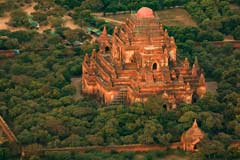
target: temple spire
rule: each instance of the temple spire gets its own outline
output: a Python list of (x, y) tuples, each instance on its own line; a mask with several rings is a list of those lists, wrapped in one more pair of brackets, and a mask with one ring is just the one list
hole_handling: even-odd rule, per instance
[(99, 38), (98, 37), (98, 41), (100, 45), (99, 49), (100, 47), (100, 51), (101, 53), (105, 53), (105, 52), (107, 48), (107, 52), (109, 50), (111, 46), (107, 31), (106, 26), (104, 26), (103, 30)]
[(170, 43), (175, 45), (175, 41), (174, 37), (171, 36), (170, 39)]
[(168, 37), (168, 32), (166, 28), (164, 31), (164, 36), (167, 37)]
[(198, 128), (197, 120), (195, 118), (192, 126), (192, 128)]
[(94, 59), (96, 55), (96, 49), (94, 49), (92, 50), (91, 59)]
[(101, 44), (102, 43), (106, 43), (107, 40), (108, 42), (108, 36), (106, 27), (105, 25), (101, 34), (98, 39), (99, 43)]
[(194, 63), (197, 68), (198, 66), (198, 59), (196, 55), (195, 58)]
[(186, 69), (189, 69), (189, 62), (187, 57), (186, 56), (183, 63), (183, 67)]
[(202, 72), (199, 79), (199, 86), (205, 86), (205, 78)]
[(197, 71), (196, 64), (194, 62), (192, 69), (192, 77), (196, 77), (197, 75)]
[(88, 62), (89, 58), (88, 54), (86, 53), (84, 57), (84, 62)]
[(180, 72), (178, 79), (178, 83), (180, 84), (184, 84), (184, 80), (182, 74)]
[(186, 91), (190, 91), (191, 89), (190, 83), (188, 82), (187, 81), (186, 87)]
[(163, 94), (162, 95), (163, 100), (164, 99), (168, 99), (169, 96), (168, 95), (166, 91), (165, 90)]
[(107, 30), (105, 24), (101, 35), (107, 36)]
[(118, 27), (116, 26), (115, 25), (113, 34), (116, 34), (118, 31)]
[(172, 69), (171, 74), (172, 79), (176, 79), (176, 73), (174, 69), (173, 71)]

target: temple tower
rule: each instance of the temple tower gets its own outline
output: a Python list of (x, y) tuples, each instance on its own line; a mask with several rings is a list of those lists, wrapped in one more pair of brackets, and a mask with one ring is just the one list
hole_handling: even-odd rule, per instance
[(202, 138), (203, 140), (204, 134), (198, 126), (196, 119), (195, 119), (193, 124), (191, 128), (190, 128), (185, 132), (182, 134), (181, 139), (182, 149), (186, 151), (197, 151), (196, 145), (201, 141)]
[(150, 8), (143, 7), (135, 14), (128, 18), (124, 24), (119, 28), (115, 27), (111, 39), (108, 35), (106, 26), (98, 39), (100, 49), (97, 53), (94, 49), (91, 57), (86, 56), (82, 65), (83, 72), (82, 85), (83, 93), (88, 94), (96, 94), (104, 103), (109, 104), (129, 103), (138, 102), (145, 102), (149, 96), (157, 95), (161, 98), (163, 93), (166, 100), (166, 104), (169, 109), (174, 109), (180, 103), (193, 103), (192, 96), (196, 94), (198, 99), (205, 95), (206, 87), (204, 76), (201, 70), (197, 60), (191, 65), (187, 58), (180, 64), (177, 63), (177, 49), (174, 38), (169, 36), (167, 30), (164, 30), (160, 20), (159, 19)]

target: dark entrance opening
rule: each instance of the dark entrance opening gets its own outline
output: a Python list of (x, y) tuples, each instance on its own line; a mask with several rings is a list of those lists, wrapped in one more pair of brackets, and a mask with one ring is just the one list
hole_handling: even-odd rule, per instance
[(105, 96), (103, 94), (102, 99), (102, 103), (105, 103)]
[(198, 99), (198, 95), (194, 92), (192, 96), (192, 103), (196, 103)]
[(195, 144), (194, 146), (194, 150), (198, 150), (198, 144)]
[(167, 105), (165, 104), (164, 103), (163, 107), (166, 111), (167, 109)]
[(157, 63), (154, 63), (152, 66), (152, 70), (157, 70)]
[(105, 51), (110, 51), (110, 49), (107, 45), (107, 47), (105, 47)]
[(173, 67), (173, 62), (169, 57), (168, 62), (168, 64), (171, 70)]

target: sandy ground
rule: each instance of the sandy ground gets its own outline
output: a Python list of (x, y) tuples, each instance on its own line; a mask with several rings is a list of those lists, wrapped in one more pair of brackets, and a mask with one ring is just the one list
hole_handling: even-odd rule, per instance
[(63, 19), (65, 22), (64, 26), (69, 28), (73, 30), (76, 29), (80, 29), (80, 27), (74, 23), (73, 19), (72, 18), (72, 17), (65, 15), (63, 18)]
[(224, 37), (224, 41), (234, 41), (234, 37), (230, 35)]
[(30, 14), (35, 12), (36, 10), (34, 8), (37, 3), (35, 2), (34, 2), (30, 4), (25, 6), (22, 8), (24, 12), (25, 12), (30, 15)]
[(22, 27), (12, 27), (8, 25), (8, 23), (10, 20), (10, 13), (6, 13), (4, 17), (0, 17), (0, 30), (9, 30), (14, 32), (15, 31), (22, 30), (26, 30), (26, 28)]
[(10, 13), (6, 13), (4, 17), (0, 17), (0, 28), (1, 30), (6, 29), (8, 29), (9, 26), (6, 24), (9, 22), (10, 18)]
[(35, 30), (39, 33), (43, 33), (45, 30), (52, 29), (51, 25), (47, 25), (43, 26), (39, 26), (41, 27), (37, 30)]
[[(9, 23), (11, 16), (10, 18), (10, 13), (8, 12), (7, 14), (6, 12), (4, 17), (0, 17), (0, 30), (5, 30), (3, 29), (9, 30), (15, 32), (13, 31), (24, 30), (28, 30), (24, 27), (12, 27), (8, 25), (8, 21)], [(32, 4), (26, 6), (22, 8), (24, 12), (28, 13), (26, 14), (30, 14), (34, 12), (35, 12), (34, 5), (35, 7), (36, 3), (32, 3)]]
[[(27, 30), (26, 28), (22, 27), (12, 27), (7, 24), (10, 20), (11, 16), (10, 18), (10, 13), (6, 13), (4, 17), (0, 17), (0, 30), (5, 30), (3, 29), (9, 30), (15, 32), (13, 31), (23, 30)], [(74, 23), (73, 19), (69, 16), (65, 15), (63, 18), (65, 22), (64, 26), (69, 28), (72, 29), (80, 29), (80, 27)], [(34, 3), (27, 5), (22, 8), (24, 12), (25, 12), (30, 15), (31, 14), (35, 12), (36, 10), (35, 11), (34, 7), (37, 3), (35, 1)], [(47, 26), (39, 26), (41, 27), (37, 30), (36, 31), (40, 33), (43, 33), (45, 30), (53, 28), (49, 25), (45, 25)]]

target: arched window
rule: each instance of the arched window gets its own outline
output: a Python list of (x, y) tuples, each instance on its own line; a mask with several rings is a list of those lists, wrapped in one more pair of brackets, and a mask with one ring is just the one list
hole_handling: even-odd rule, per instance
[(152, 70), (157, 70), (157, 63), (154, 63), (152, 66)]
[(110, 51), (110, 49), (107, 45), (105, 48), (105, 51)]

